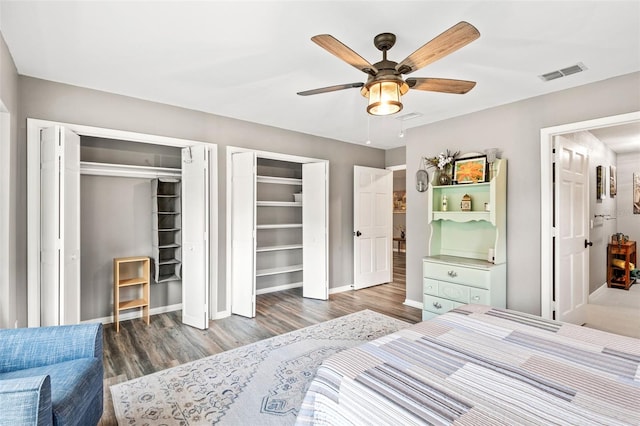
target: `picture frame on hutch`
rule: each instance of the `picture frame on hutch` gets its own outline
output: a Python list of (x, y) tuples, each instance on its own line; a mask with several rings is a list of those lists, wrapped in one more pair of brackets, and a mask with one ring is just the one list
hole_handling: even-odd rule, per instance
[(460, 184), (481, 183), (486, 182), (487, 170), (487, 158), (485, 154), (484, 156), (468, 157), (454, 160), (453, 169), (453, 179), (455, 183)]

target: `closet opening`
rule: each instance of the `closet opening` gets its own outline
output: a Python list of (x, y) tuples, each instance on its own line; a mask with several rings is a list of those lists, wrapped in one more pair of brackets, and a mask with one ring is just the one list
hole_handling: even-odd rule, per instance
[[(181, 148), (80, 135), (80, 175), (81, 273), (81, 321), (97, 320), (109, 323), (113, 314), (113, 259), (137, 256), (150, 257), (151, 274), (149, 306), (153, 313), (181, 310), (181, 250), (182, 242), (180, 232), (182, 219), (180, 209)], [(141, 290), (133, 286), (120, 288), (120, 300), (136, 299)], [(139, 307), (121, 312), (120, 321), (135, 318), (141, 313)], [(168, 229), (158, 233), (158, 229)]]
[(228, 264), (227, 292), (230, 296), (227, 303), (231, 313), (249, 317), (256, 316), (256, 295), (302, 287), (303, 297), (326, 300), (328, 296), (328, 161), (274, 153), (252, 151), (240, 148), (227, 147), (227, 226), (229, 230), (227, 242)]
[[(149, 256), (155, 264), (150, 298), (151, 314), (181, 309), (183, 323), (199, 328), (207, 328), (209, 319), (217, 318), (217, 202), (216, 145), (196, 141), (42, 120), (27, 119), (27, 181), (28, 215), (27, 221), (28, 315), (29, 326), (70, 324), (85, 321), (113, 322), (114, 287), (112, 266), (114, 259), (130, 256)], [(176, 188), (172, 195), (166, 192), (167, 180)], [(171, 242), (161, 231), (174, 235)], [(143, 313), (131, 312), (132, 319)], [(171, 273), (163, 274), (168, 267), (172, 269)]]

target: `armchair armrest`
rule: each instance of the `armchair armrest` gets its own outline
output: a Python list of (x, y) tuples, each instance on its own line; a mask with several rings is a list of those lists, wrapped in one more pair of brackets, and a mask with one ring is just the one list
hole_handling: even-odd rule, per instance
[(76, 359), (102, 356), (102, 324), (98, 323), (32, 328), (10, 329), (0, 330), (0, 373), (44, 366)]
[(51, 386), (49, 375), (14, 379), (0, 380), (0, 424), (5, 425), (47, 425), (52, 423), (52, 417)]

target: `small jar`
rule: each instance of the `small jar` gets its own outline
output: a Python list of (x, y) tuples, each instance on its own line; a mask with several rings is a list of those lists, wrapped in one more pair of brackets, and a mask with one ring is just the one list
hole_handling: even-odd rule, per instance
[(442, 199), (442, 210), (443, 212), (448, 210), (448, 202), (447, 197), (445, 194)]

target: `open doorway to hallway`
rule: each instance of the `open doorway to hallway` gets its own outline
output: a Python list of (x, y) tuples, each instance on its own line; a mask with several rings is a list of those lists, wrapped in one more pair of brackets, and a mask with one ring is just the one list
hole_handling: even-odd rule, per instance
[(407, 234), (406, 221), (406, 166), (397, 166), (392, 168), (393, 172), (393, 282), (405, 284), (406, 258), (406, 238)]
[(585, 291), (584, 297), (586, 317), (580, 323), (587, 326), (620, 334), (640, 337), (640, 312), (639, 283), (626, 288), (612, 288), (609, 282), (607, 254), (614, 234), (622, 233), (633, 241), (640, 240), (639, 227), (640, 215), (633, 214), (632, 181), (640, 159), (640, 112), (636, 112), (544, 129), (541, 130), (542, 154), (541, 170), (542, 196), (541, 200), (542, 212), (542, 317), (566, 320), (555, 312), (558, 307), (558, 294), (578, 299), (576, 291), (567, 291), (567, 273), (573, 270), (570, 262), (554, 261), (553, 254), (562, 252), (562, 248), (557, 246), (559, 237), (565, 235), (553, 218), (553, 210), (573, 214), (569, 199), (557, 196), (554, 191), (552, 167), (566, 163), (565, 157), (556, 150), (554, 163), (553, 149), (558, 138), (564, 138), (580, 146), (587, 159), (588, 179), (586, 185), (587, 191), (581, 202), (586, 212), (585, 219), (588, 230), (583, 239), (587, 253), (587, 270), (580, 280)]

